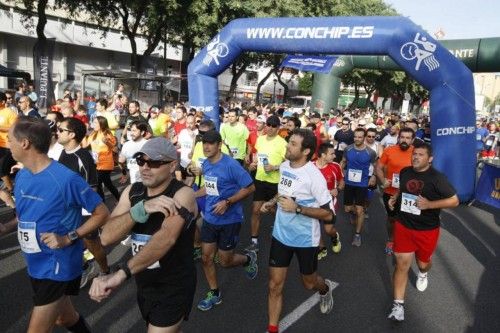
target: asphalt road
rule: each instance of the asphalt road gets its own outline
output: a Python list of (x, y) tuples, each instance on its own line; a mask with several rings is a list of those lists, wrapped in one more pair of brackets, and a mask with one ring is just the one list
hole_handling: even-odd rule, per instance
[[(386, 257), (383, 252), (385, 237), (385, 214), (380, 198), (377, 194), (369, 209), (369, 217), (361, 248), (351, 247), (352, 228), (345, 214), (339, 213), (337, 225), (342, 241), (342, 252), (336, 256), (332, 252), (318, 264), (320, 274), (337, 282), (339, 286), (334, 291), (335, 309), (328, 315), (321, 315), (317, 305), (296, 321), (286, 332), (500, 332), (500, 212), (481, 206), (462, 206), (442, 212), (442, 228), (439, 246), (434, 257), (434, 265), (429, 275), (429, 287), (423, 294), (414, 288), (416, 265), (411, 272), (406, 301), (406, 321), (396, 325), (386, 319), (392, 301), (391, 278), (394, 265), (392, 257)], [(195, 306), (207, 291), (207, 286), (200, 264), (198, 264), (198, 284), (193, 307), (189, 321), (183, 324), (183, 332), (265, 332), (267, 325), (267, 268), (272, 220), (272, 216), (268, 216), (263, 220), (260, 241), (259, 276), (251, 281), (246, 279), (242, 268), (226, 269), (218, 268), (219, 285), (223, 295), (223, 303), (210, 311), (201, 313)], [(32, 304), (30, 286), (23, 258), (18, 248), (15, 233), (0, 237), (0, 332), (25, 332)], [(135, 284), (131, 279), (110, 298), (99, 305), (88, 298), (88, 287), (82, 289), (80, 295), (73, 299), (77, 308), (85, 317), (94, 332), (143, 332), (147, 329), (140, 316), (135, 297)], [(282, 317), (292, 312), (313, 294), (301, 286), (297, 264), (293, 260), (286, 282)], [(109, 259), (112, 264), (129, 257), (129, 250), (120, 244), (110, 250)], [(240, 248), (244, 248), (249, 242), (249, 222), (242, 227)], [(5, 222), (9, 217), (5, 214), (0, 217), (0, 221)], [(248, 215), (249, 199), (245, 209)]]

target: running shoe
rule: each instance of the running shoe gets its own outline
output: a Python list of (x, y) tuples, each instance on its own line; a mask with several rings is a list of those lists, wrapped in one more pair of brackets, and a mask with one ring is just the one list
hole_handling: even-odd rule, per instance
[(328, 255), (327, 249), (328, 248), (324, 247), (320, 249), (317, 256), (318, 261), (324, 258)]
[(421, 273), (418, 273), (416, 283), (416, 288), (420, 291), (422, 292), (425, 291), (428, 285), (428, 280), (427, 273), (424, 273), (426, 274), (422, 276)]
[(202, 253), (201, 247), (194, 247), (193, 254), (193, 260), (196, 261), (200, 259), (201, 259)]
[(98, 275), (98, 270), (96, 266), (94, 259), (93, 261), (87, 261), (84, 265), (84, 269), (81, 277), (80, 288), (84, 288), (87, 284), (89, 282), (95, 277)]
[(259, 252), (259, 247), (258, 243), (251, 242), (251, 244), (245, 248), (245, 250), (246, 252), (253, 251), (257, 253)]
[(322, 314), (327, 314), (331, 312), (334, 303), (332, 293), (334, 288), (334, 284), (331, 280), (325, 279), (325, 282), (329, 289), (327, 293), (324, 295), (320, 295), (320, 300), (319, 304), (320, 306), (320, 310)]
[(404, 308), (403, 304), (402, 304), (395, 302), (394, 301), (391, 312), (388, 316), (387, 318), (394, 321), (399, 322), (405, 321), (404, 320)]
[(384, 253), (388, 256), (392, 256), (394, 254), (393, 247), (394, 243), (391, 241), (387, 241), (385, 246)]
[(218, 305), (222, 303), (221, 293), (219, 290), (219, 295), (215, 295), (215, 294), (211, 289), (207, 294), (206, 298), (200, 301), (198, 304), (197, 308), (202, 311), (207, 311), (211, 309), (216, 305)]
[(257, 255), (255, 251), (249, 251), (245, 253), (250, 257), (250, 263), (245, 267), (245, 271), (247, 278), (251, 279), (255, 279), (258, 273)]
[(354, 233), (352, 244), (354, 246), (360, 247), (361, 245), (361, 235), (356, 233), (355, 235)]
[(332, 242), (332, 251), (335, 253), (340, 253), (341, 249), (341, 243), (339, 233), (337, 232), (336, 234), (337, 236), (335, 240), (333, 241)]

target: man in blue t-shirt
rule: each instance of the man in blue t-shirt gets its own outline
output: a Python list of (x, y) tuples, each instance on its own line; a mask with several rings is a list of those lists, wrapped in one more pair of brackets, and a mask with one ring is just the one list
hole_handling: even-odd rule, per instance
[(361, 246), (361, 233), (364, 222), (364, 205), (367, 199), (368, 187), (376, 185), (376, 179), (373, 171), (374, 169), (373, 165), (377, 157), (377, 153), (370, 148), (365, 144), (366, 130), (362, 128), (357, 128), (354, 132), (354, 143), (345, 149), (341, 165), (344, 170), (345, 167), (345, 180), (344, 201), (345, 211), (355, 215), (355, 233), (353, 237), (352, 245), (357, 246)]
[[(82, 258), (83, 246), (81, 238), (92, 232), (104, 224), (109, 213), (99, 196), (90, 187), (81, 176), (49, 158), (47, 154), (50, 144), (50, 128), (41, 118), (25, 117), (19, 119), (9, 131), (9, 144), (14, 159), (25, 166), (17, 175), (14, 191), (18, 221), (18, 239), (25, 258), (34, 294), (34, 307), (27, 332), (47, 332), (52, 330), (55, 324), (62, 326), (71, 332), (89, 332), (84, 320), (75, 310), (68, 295), (78, 295), (82, 270)], [(82, 207), (92, 213), (89, 219), (82, 225)]]
[(489, 134), (488, 129), (482, 126), (482, 123), (479, 119), (476, 123), (476, 150), (478, 154), (484, 149), (484, 145), (486, 138)]
[(198, 305), (198, 309), (205, 311), (222, 302), (221, 295), (218, 287), (214, 260), (214, 256), (218, 252), (221, 266), (226, 268), (240, 266), (244, 266), (248, 278), (253, 279), (257, 276), (257, 255), (255, 251), (249, 251), (244, 255), (235, 253), (234, 250), (239, 240), (239, 233), (244, 217), (241, 201), (256, 190), (252, 179), (248, 173), (236, 160), (221, 152), (222, 139), (220, 134), (215, 129), (205, 133), (202, 138), (203, 152), (206, 158), (202, 165), (202, 173), (204, 177), (204, 189), (206, 193), (206, 201), (203, 214), (204, 220), (201, 228), (202, 260), (204, 272), (210, 289), (205, 299), (201, 300)]

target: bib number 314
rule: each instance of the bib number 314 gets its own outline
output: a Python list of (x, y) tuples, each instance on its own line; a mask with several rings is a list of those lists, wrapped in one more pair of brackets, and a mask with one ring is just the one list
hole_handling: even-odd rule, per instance
[(415, 195), (410, 194), (403, 192), (402, 194), (401, 211), (409, 213), (415, 215), (419, 215), (421, 214), (421, 210), (417, 207), (417, 201), (418, 197)]

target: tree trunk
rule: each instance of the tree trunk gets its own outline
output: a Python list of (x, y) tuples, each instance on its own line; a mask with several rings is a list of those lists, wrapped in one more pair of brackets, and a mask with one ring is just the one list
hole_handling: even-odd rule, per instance
[(264, 78), (259, 82), (257, 86), (256, 97), (256, 103), (259, 103), (260, 101), (260, 90), (262, 86), (267, 80), (270, 76), (275, 70), (274, 66), (273, 68), (271, 68)]
[(283, 73), (284, 68), (282, 68), (279, 74), (275, 74), (277, 75), (277, 79), (279, 83), (283, 86), (283, 98), (282, 103), (283, 103), (287, 100), (289, 88), (287, 84), (283, 82), (281, 78)]
[(47, 23), (47, 19), (45, 11), (47, 4), (48, 0), (40, 0), (37, 5), (37, 9), (38, 21), (36, 29), (37, 35), (38, 40), (45, 40), (46, 38), (45, 34), (44, 33), (44, 29)]
[(234, 62), (231, 66), (232, 77), (230, 85), (229, 94), (229, 96), (233, 96), (238, 85), (237, 83), (239, 79), (244, 73), (247, 67), (248, 67), (248, 62), (244, 62), (238, 69), (238, 62)]

